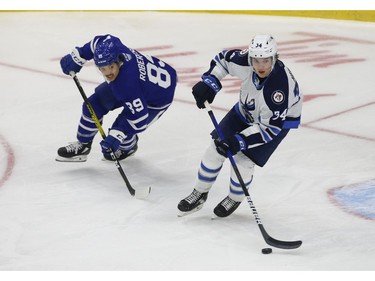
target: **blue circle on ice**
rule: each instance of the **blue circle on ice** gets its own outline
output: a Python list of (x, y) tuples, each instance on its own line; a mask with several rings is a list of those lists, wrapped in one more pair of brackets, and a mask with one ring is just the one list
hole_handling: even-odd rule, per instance
[(364, 218), (374, 220), (375, 218), (375, 179), (363, 182), (340, 187), (332, 189), (329, 192), (330, 198), (334, 201), (339, 205), (345, 210), (351, 213), (355, 214)]

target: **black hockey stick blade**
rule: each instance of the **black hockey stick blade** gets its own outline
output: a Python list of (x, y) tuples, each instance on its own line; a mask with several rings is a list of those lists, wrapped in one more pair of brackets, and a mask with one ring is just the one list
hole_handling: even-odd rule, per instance
[[(233, 157), (228, 149), (227, 153), (233, 169), (234, 170), (246, 197), (255, 219), (258, 225), (264, 239), (267, 244), (273, 246), (277, 248), (286, 249), (294, 249), (299, 247), (302, 245), (302, 241), (283, 241), (277, 240), (271, 237), (266, 231), (263, 226), (262, 222), (258, 213), (255, 207), (248, 191), (240, 173)], [(220, 139), (224, 139), (219, 125), (215, 117), (208, 101), (204, 103), (210, 117), (218, 134)]]
[(258, 225), (266, 243), (271, 246), (282, 249), (294, 249), (298, 248), (302, 245), (302, 241), (299, 240), (295, 241), (283, 241), (272, 238), (265, 230), (262, 224), (258, 224)]
[(115, 164), (127, 187), (130, 194), (137, 199), (145, 199), (150, 194), (151, 190), (151, 186), (147, 188), (141, 189), (134, 189), (128, 179), (123, 170), (121, 165), (119, 161), (113, 152), (112, 150), (110, 153), (111, 157)]

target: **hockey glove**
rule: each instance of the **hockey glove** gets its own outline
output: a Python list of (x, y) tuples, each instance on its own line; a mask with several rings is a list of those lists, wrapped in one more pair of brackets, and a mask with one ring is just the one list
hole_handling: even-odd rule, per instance
[(85, 59), (80, 56), (78, 49), (74, 48), (71, 53), (61, 58), (60, 63), (62, 70), (64, 74), (70, 75), (70, 73), (72, 70), (75, 74), (79, 72), (86, 61)]
[(102, 149), (102, 153), (109, 153), (111, 149), (113, 151), (111, 152), (116, 152), (119, 148), (121, 144), (126, 137), (126, 135), (122, 132), (118, 130), (110, 130), (109, 135), (103, 140), (100, 143)]
[(225, 157), (228, 157), (227, 151), (229, 150), (232, 155), (235, 155), (238, 151), (243, 150), (247, 148), (246, 142), (242, 135), (238, 134), (235, 134), (235, 135), (224, 140), (215, 139), (214, 142), (216, 146), (216, 149), (218, 153)]
[(213, 76), (202, 76), (202, 81), (199, 82), (193, 86), (192, 91), (193, 94), (196, 101), (197, 107), (201, 109), (205, 107), (203, 102), (207, 101), (211, 104), (213, 101), (217, 92), (219, 92), (222, 87), (222, 86), (219, 80), (218, 80)]

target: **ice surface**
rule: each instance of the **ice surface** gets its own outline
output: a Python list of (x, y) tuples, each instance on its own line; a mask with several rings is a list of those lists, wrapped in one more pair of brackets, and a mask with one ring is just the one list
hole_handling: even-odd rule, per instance
[[(375, 177), (375, 105), (373, 69), (375, 62), (375, 23), (261, 16), (139, 12), (50, 12), (4, 13), (0, 13), (0, 66), (1, 72), (0, 119), (0, 270), (113, 270), (126, 271), (223, 270), (236, 271), (259, 270), (265, 271), (326, 270), (375, 270), (375, 234), (374, 215), (367, 219), (348, 212), (330, 197), (333, 189), (372, 181)], [(301, 128), (291, 132), (264, 168), (256, 168), (250, 193), (266, 229), (272, 237), (282, 240), (303, 240), (303, 245), (297, 250), (274, 249), (271, 255), (261, 255), (261, 249), (266, 247), (247, 202), (243, 202), (237, 211), (229, 218), (212, 220), (213, 209), (228, 192), (229, 162), (225, 165), (202, 210), (187, 217), (177, 218), (177, 203), (192, 191), (198, 165), (209, 140), (209, 133), (213, 128), (207, 112), (196, 109), (190, 88), (208, 67), (211, 60), (221, 49), (246, 46), (256, 33), (272, 33), (279, 42), (280, 57), (292, 70), (305, 94)], [(102, 161), (98, 135), (87, 163), (61, 163), (54, 160), (57, 148), (74, 140), (82, 102), (74, 82), (60, 71), (59, 59), (73, 48), (90, 40), (96, 35), (111, 33), (121, 38), (128, 46), (164, 59), (176, 67), (181, 77), (174, 103), (161, 119), (140, 136), (139, 149), (135, 156), (123, 162), (122, 166), (134, 188), (153, 187), (149, 198), (141, 201), (131, 197), (113, 163)], [(228, 77), (223, 83), (224, 89), (216, 98), (213, 106), (217, 119), (221, 118), (237, 100), (238, 80)], [(91, 63), (78, 74), (87, 95), (91, 94), (95, 86), (103, 80)], [(105, 118), (103, 127), (107, 129), (116, 116), (115, 111)], [(374, 214), (374, 205), (366, 204), (367, 213)]]

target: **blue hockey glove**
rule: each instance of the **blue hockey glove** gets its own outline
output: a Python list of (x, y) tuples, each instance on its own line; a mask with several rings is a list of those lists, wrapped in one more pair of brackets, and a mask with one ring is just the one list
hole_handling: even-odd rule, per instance
[(215, 139), (214, 142), (216, 146), (216, 149), (218, 153), (225, 157), (228, 157), (227, 151), (229, 150), (232, 155), (235, 155), (238, 151), (243, 150), (247, 148), (246, 142), (242, 135), (238, 134), (235, 134), (235, 135), (224, 140)]
[(70, 75), (70, 73), (72, 70), (75, 74), (79, 72), (86, 61), (85, 59), (80, 56), (78, 49), (74, 48), (71, 53), (61, 58), (60, 63), (62, 70), (64, 74)]
[(199, 82), (193, 86), (192, 91), (193, 94), (196, 101), (197, 107), (201, 109), (205, 107), (203, 102), (207, 101), (211, 104), (213, 101), (217, 92), (219, 92), (222, 87), (222, 86), (219, 80), (218, 80), (213, 76), (202, 76), (202, 81)]
[(116, 152), (119, 148), (121, 144), (126, 137), (126, 135), (122, 132), (118, 130), (110, 130), (110, 132), (108, 136), (103, 140), (100, 143), (102, 149), (102, 153), (109, 153), (111, 149), (113, 151), (111, 152)]

